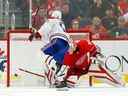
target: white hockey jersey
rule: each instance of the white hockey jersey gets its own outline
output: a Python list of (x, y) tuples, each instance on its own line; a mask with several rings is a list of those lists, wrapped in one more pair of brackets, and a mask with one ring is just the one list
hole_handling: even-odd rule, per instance
[(55, 38), (59, 38), (63, 39), (67, 41), (71, 40), (70, 39), (69, 35), (66, 33), (64, 24), (63, 23), (60, 19), (48, 19), (41, 27), (38, 31), (42, 36), (42, 40), (44, 44), (48, 44), (51, 40)]

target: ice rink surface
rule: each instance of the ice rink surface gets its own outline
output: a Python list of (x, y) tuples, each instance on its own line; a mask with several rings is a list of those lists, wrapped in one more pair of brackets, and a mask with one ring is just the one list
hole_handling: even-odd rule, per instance
[(0, 91), (0, 96), (128, 96), (128, 88), (80, 88), (76, 89), (78, 88), (72, 89), (51, 89), (47, 88), (49, 89), (45, 88), (20, 88), (12, 87), (10, 88), (1, 88)]

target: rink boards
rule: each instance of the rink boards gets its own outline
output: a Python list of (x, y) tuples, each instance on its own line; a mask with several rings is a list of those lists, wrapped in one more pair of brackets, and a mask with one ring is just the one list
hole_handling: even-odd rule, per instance
[[(31, 42), (23, 40), (14, 40), (10, 42), (10, 47), (9, 51), (10, 57), (9, 64), (10, 62), (10, 85), (13, 86), (43, 86), (43, 78), (38, 76), (27, 73), (28, 74), (21, 75), (25, 72), (21, 72), (20, 68), (31, 71), (32, 72), (43, 75), (43, 65), (42, 63), (43, 57), (41, 57), (41, 52), (40, 48), (42, 47), (42, 42), (40, 41), (35, 41)], [(117, 72), (122, 73), (122, 78), (127, 84), (128, 80), (128, 59), (128, 41), (122, 40), (115, 41), (107, 40), (103, 41), (99, 40), (100, 41), (93, 41), (96, 45), (100, 46), (102, 50), (102, 52), (106, 57), (104, 58), (104, 62), (106, 62), (109, 64), (106, 64), (109, 69), (115, 68), (114, 71)], [(6, 40), (2, 40), (1, 42), (0, 40), (0, 46), (1, 50), (4, 50), (4, 54), (2, 55), (7, 55), (7, 42)], [(1, 86), (5, 86), (7, 82), (6, 77), (7, 70), (6, 68), (5, 72), (1, 72), (2, 75), (1, 75), (0, 79), (2, 83), (1, 82)], [(94, 81), (94, 86), (98, 84), (101, 84), (102, 86), (102, 82), (99, 81), (94, 78), (93, 83)], [(88, 81), (86, 76), (82, 78)], [(104, 86), (103, 84), (102, 88)], [(6, 62), (5, 65), (6, 67)], [(113, 63), (112, 65), (110, 64)], [(1, 58), (0, 60), (2, 60)], [(116, 64), (117, 63), (119, 64)]]

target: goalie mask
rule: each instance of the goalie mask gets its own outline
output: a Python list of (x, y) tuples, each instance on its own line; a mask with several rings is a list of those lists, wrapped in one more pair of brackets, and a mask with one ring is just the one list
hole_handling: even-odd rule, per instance
[(68, 51), (69, 53), (70, 54), (74, 54), (72, 53), (76, 50), (77, 44), (76, 43), (80, 41), (75, 41), (71, 40), (69, 44), (69, 46), (70, 46)]

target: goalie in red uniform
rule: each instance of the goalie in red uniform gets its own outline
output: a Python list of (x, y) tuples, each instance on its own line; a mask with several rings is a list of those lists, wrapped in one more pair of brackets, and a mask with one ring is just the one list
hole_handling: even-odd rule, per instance
[(64, 63), (67, 67), (68, 65), (68, 70), (66, 74), (65, 80), (66, 81), (62, 82), (61, 86), (56, 86), (59, 87), (66, 86), (70, 87), (67, 84), (67, 82), (74, 83), (76, 83), (68, 80), (70, 77), (71, 76), (76, 75), (78, 80), (80, 76), (83, 75), (87, 74), (92, 61), (91, 61), (90, 57), (94, 57), (97, 55), (95, 54), (100, 54), (100, 51), (99, 53), (96, 47), (97, 46), (92, 43), (92, 42), (85, 40), (80, 40), (78, 41), (78, 40), (72, 43), (70, 48), (69, 51), (65, 54), (64, 59)]
[(77, 41), (74, 43), (74, 47), (73, 47), (65, 54), (64, 63), (65, 65), (69, 66), (69, 69), (67, 74), (68, 78), (70, 75), (77, 75), (78, 77), (82, 75), (82, 74), (86, 74), (88, 71), (89, 67), (91, 63), (91, 59), (90, 58), (91, 56), (95, 56), (96, 54), (96, 47), (93, 43), (86, 40), (79, 40), (81, 41)]

